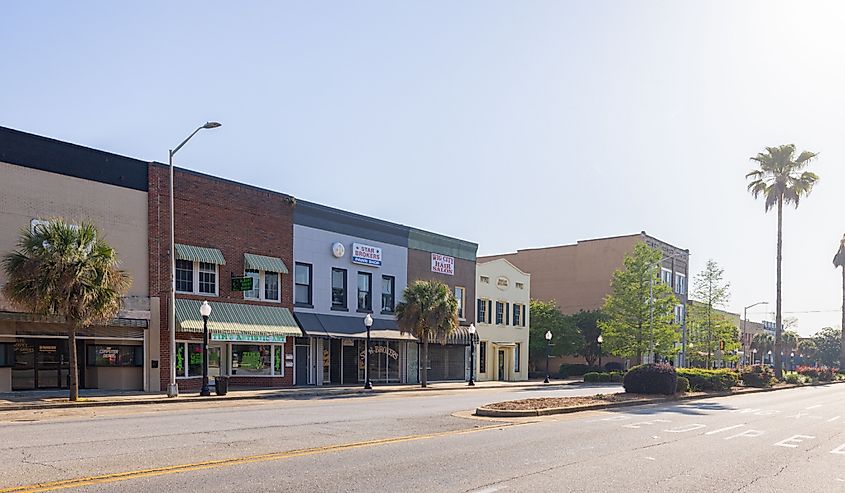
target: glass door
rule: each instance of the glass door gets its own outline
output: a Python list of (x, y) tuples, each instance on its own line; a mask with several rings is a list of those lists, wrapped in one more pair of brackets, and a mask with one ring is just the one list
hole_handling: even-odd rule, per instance
[(213, 382), (216, 376), (222, 376), (226, 375), (226, 369), (223, 362), (228, 361), (225, 357), (225, 345), (218, 345), (209, 345), (208, 352), (209, 350), (208, 359), (208, 371), (210, 382)]

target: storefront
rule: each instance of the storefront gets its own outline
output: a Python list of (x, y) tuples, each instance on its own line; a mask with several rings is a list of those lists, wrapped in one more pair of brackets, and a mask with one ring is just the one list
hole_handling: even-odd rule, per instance
[[(240, 386), (277, 387), (291, 384), (295, 370), (294, 349), (294, 339), (302, 334), (288, 308), (242, 303), (226, 303), (211, 300), (212, 311), (208, 321), (209, 337), (209, 375), (212, 384), (216, 376), (230, 376), (230, 385)], [(180, 390), (195, 390), (201, 386), (203, 321), (199, 311), (201, 301), (188, 299), (176, 299), (177, 330), (176, 365), (177, 380)]]

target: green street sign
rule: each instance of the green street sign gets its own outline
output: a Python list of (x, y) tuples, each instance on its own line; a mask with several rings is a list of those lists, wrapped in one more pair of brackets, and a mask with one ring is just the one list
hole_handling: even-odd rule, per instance
[(232, 291), (249, 291), (253, 289), (253, 277), (243, 276), (245, 277), (232, 277), (231, 282), (231, 287)]

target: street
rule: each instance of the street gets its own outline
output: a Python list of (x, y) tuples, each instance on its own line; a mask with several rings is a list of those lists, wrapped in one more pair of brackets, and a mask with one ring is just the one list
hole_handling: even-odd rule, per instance
[[(462, 412), (492, 401), (547, 395), (564, 396), (619, 390), (615, 387), (572, 387), (549, 391), (500, 389), (474, 392), (413, 393), (311, 400), (246, 401), (231, 405), (135, 407), (43, 412), (24, 418), (19, 412), (3, 417), (0, 462), (1, 491), (287, 491), (609, 491), (749, 491), (838, 490), (845, 486), (845, 474), (839, 473), (845, 454), (845, 386), (831, 385), (773, 392), (520, 420), (480, 420)], [(125, 472), (122, 476), (96, 477)]]

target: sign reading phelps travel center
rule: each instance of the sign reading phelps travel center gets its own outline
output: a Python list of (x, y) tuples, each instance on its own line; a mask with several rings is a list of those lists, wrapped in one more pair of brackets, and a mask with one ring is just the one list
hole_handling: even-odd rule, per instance
[(374, 266), (382, 266), (382, 252), (381, 248), (372, 246), (354, 243), (352, 245), (352, 250), (351, 261), (358, 264)]
[(431, 271), (434, 272), (449, 275), (454, 275), (455, 258), (453, 257), (431, 252)]

